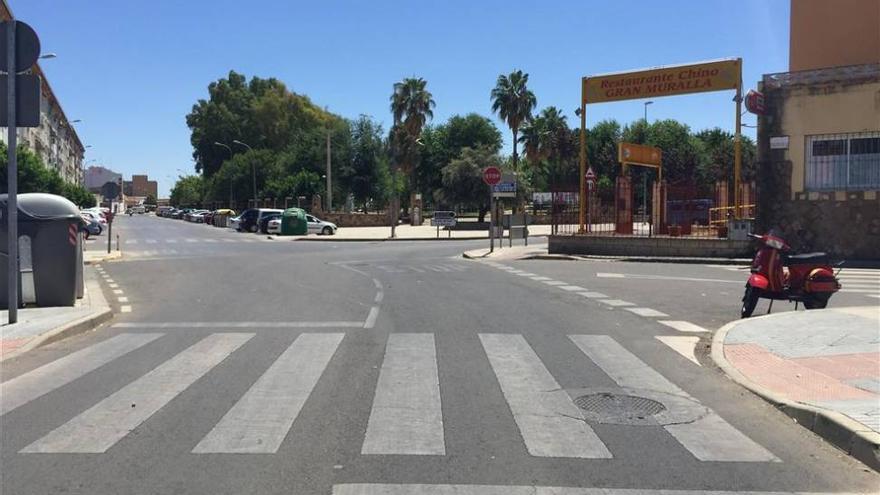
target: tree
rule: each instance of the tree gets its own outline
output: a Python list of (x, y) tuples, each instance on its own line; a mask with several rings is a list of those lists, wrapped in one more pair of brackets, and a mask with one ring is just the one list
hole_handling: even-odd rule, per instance
[(703, 144), (691, 134), (690, 128), (686, 125), (671, 119), (656, 121), (648, 126), (643, 119), (625, 127), (622, 133), (622, 139), (626, 142), (656, 146), (662, 150), (663, 176), (671, 183), (686, 181), (696, 182), (697, 174), (703, 156)]
[(566, 118), (558, 108), (551, 106), (544, 109), (522, 129), (522, 134), (519, 139), (524, 145), (524, 149), (527, 159), (535, 166), (542, 167), (551, 178), (550, 183), (570, 182), (578, 179), (577, 164), (578, 149), (574, 133), (568, 126)]
[(420, 152), (420, 162), (417, 174), (419, 187), (424, 197), (432, 197), (434, 192), (442, 186), (442, 169), (454, 159), (458, 158), (463, 148), (486, 148), (496, 153), (501, 149), (502, 143), (501, 133), (490, 119), (475, 113), (471, 113), (464, 116), (454, 115), (446, 123), (436, 126), (428, 126), (422, 132)]
[(427, 83), (423, 78), (406, 78), (394, 85), (394, 91), (390, 98), (394, 123), (395, 135), (394, 143), (396, 150), (394, 154), (398, 160), (404, 173), (408, 178), (410, 194), (414, 194), (416, 189), (415, 178), (415, 172), (419, 155), (417, 150), (421, 133), (427, 120), (433, 118), (433, 110), (435, 103), (431, 94), (426, 88)]
[[(727, 180), (732, 184), (733, 180), (735, 147), (733, 134), (716, 127), (701, 131), (694, 136), (702, 143), (704, 156), (697, 174), (703, 184), (710, 185), (719, 180)], [(741, 148), (742, 180), (751, 180), (755, 174), (755, 145), (748, 137), (742, 136)]]
[(495, 88), (491, 91), (492, 109), (503, 120), (507, 123), (512, 132), (513, 140), (513, 168), (517, 169), (517, 145), (519, 141), (518, 134), (521, 125), (530, 119), (532, 110), (536, 107), (536, 97), (527, 87), (529, 75), (517, 69), (508, 75), (499, 75)]
[(193, 175), (180, 177), (171, 190), (170, 201), (173, 205), (180, 207), (191, 207), (201, 205), (204, 191), (204, 183), (201, 176)]
[(496, 152), (486, 147), (476, 148), (463, 148), (459, 156), (442, 169), (442, 187), (437, 193), (445, 203), (458, 206), (478, 208), (479, 221), (482, 222), (489, 209), (489, 200), (486, 186), (482, 180), (482, 170), (489, 166), (498, 166), (501, 161)]
[(148, 205), (156, 205), (157, 201), (156, 197), (151, 194), (148, 194), (145, 198), (144, 203)]
[(383, 189), (386, 185), (387, 167), (386, 151), (382, 136), (383, 132), (381, 125), (373, 121), (365, 115), (361, 115), (358, 120), (351, 124), (352, 147), (351, 168), (351, 173), (348, 177), (350, 188), (356, 203), (360, 205), (366, 210), (370, 201), (384, 202), (384, 193)]
[[(23, 144), (17, 148), (17, 184), (19, 193), (34, 193), (38, 192), (59, 195), (65, 197), (78, 206), (85, 208), (94, 206), (96, 202), (94, 195), (85, 188), (76, 184), (65, 182), (55, 168), (46, 167), (39, 156)], [(7, 194), (7, 173), (8, 167), (7, 147), (5, 143), (0, 142), (0, 184), (0, 193)]]

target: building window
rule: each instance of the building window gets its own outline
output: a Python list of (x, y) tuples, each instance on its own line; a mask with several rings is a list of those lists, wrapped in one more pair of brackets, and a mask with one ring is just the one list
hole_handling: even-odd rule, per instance
[(873, 190), (880, 189), (880, 132), (811, 136), (807, 136), (806, 173), (805, 186), (808, 191), (850, 190)]

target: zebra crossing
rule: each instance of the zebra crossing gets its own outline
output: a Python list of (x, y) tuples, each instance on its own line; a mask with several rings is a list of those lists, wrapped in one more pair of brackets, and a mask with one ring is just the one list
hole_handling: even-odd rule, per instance
[[(595, 420), (578, 403), (590, 389), (565, 390), (523, 334), (478, 334), (484, 358), (496, 380), (488, 385), (499, 390), (509, 411), (495, 411), (510, 416), (528, 455), (539, 458), (610, 459), (615, 455), (593, 427)], [(38, 430), (20, 454), (106, 454), (112, 447), (138, 429), (202, 378), (213, 372), (219, 364), (260, 338), (257, 333), (227, 332), (209, 334), (50, 431)], [(194, 454), (277, 454), (317, 386), (345, 342), (345, 333), (303, 332), (271, 363), (251, 363), (262, 368), (259, 378), (239, 397), (229, 398), (230, 407), (199, 441), (185, 448)], [(447, 357), (438, 352), (434, 333), (393, 333), (388, 336), (375, 385), (366, 428), (361, 439), (361, 455), (447, 456), (457, 454), (449, 451), (445, 439), (447, 429), (458, 425), (447, 423), (439, 370)], [(570, 335), (557, 338), (595, 365), (617, 385), (620, 394), (643, 397), (662, 404), (661, 412), (654, 414), (650, 425), (664, 430), (698, 461), (727, 462), (779, 462), (778, 458), (635, 356), (615, 339), (606, 335)], [(0, 383), (3, 416), (110, 364), (125, 366), (124, 356), (164, 337), (164, 333), (123, 333)]]
[(207, 243), (211, 244), (224, 243), (253, 243), (264, 242), (264, 238), (260, 237), (245, 235), (221, 238), (211, 237), (199, 237), (151, 239), (146, 239), (132, 238), (123, 240), (122, 244), (126, 246), (152, 245), (179, 244), (188, 244)]

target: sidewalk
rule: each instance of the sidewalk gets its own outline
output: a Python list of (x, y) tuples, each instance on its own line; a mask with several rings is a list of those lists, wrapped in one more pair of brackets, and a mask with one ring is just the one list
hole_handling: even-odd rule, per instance
[[(450, 240), (461, 240), (484, 239), (488, 240), (488, 232), (484, 230), (457, 230), (447, 231), (440, 228), (438, 237), (437, 228), (429, 225), (414, 226), (408, 225), (399, 225), (396, 229), (396, 238), (390, 238), (391, 226), (369, 227), (340, 227), (335, 235), (329, 236), (319, 236), (315, 235), (291, 237), (291, 240), (300, 241), (377, 241)], [(529, 227), (530, 236), (547, 236), (550, 231), (550, 225), (534, 225)], [(281, 239), (286, 237), (272, 236)]]
[(867, 306), (781, 313), (735, 321), (723, 327), (713, 337), (712, 356), (716, 363), (735, 381), (772, 403), (801, 424), (876, 470), (880, 470), (880, 306)]
[(84, 271), (85, 283), (84, 297), (76, 302), (74, 307), (21, 308), (18, 312), (18, 322), (12, 325), (8, 324), (8, 310), (0, 310), (0, 361), (20, 355), (39, 346), (89, 330), (106, 321), (112, 317), (112, 313), (103, 295), (99, 282), (92, 271), (88, 269)]

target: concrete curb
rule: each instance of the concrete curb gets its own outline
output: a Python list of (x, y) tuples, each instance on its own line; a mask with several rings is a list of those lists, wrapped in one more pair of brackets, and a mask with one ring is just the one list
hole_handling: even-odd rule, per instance
[(94, 308), (90, 314), (57, 327), (34, 338), (26, 344), (9, 353), (0, 356), (0, 362), (20, 356), (34, 349), (96, 328), (113, 317), (112, 311), (106, 301), (99, 283), (95, 278), (90, 278), (87, 282), (87, 295), (90, 301), (90, 307)]
[(91, 259), (86, 260), (85, 257), (83, 263), (86, 265), (92, 265), (103, 262), (108, 261), (116, 260), (122, 258), (122, 251), (113, 251), (110, 253), (103, 253), (102, 255), (94, 257)]
[(454, 238), (446, 238), (442, 237), (438, 238), (423, 238), (425, 237), (411, 238), (400, 237), (394, 238), (335, 238), (331, 235), (326, 237), (307, 237), (292, 239), (290, 241), (303, 242), (387, 242), (410, 241), (461, 241), (488, 240), (488, 236), (484, 237)]
[[(752, 381), (744, 375), (725, 358), (723, 347), (729, 330), (749, 320), (736, 320), (723, 326), (714, 333), (711, 344), (711, 356), (714, 362), (735, 382), (764, 399), (805, 427), (876, 471), (880, 471), (880, 435), (841, 413), (793, 401)], [(757, 318), (769, 318), (786, 314), (780, 313), (756, 317)]]

